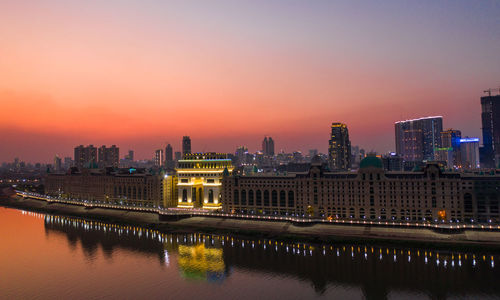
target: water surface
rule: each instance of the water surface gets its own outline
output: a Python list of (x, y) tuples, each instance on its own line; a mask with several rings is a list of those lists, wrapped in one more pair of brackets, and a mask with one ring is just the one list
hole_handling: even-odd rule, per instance
[(162, 233), (138, 227), (122, 226), (74, 218), (34, 213), (0, 207), (0, 299), (100, 299), (104, 298), (119, 299), (313, 299), (500, 299), (500, 267), (495, 265), (500, 259), (499, 253), (448, 251), (418, 248), (396, 248), (392, 246), (374, 245), (284, 243), (265, 239), (245, 239), (224, 235), (207, 235), (199, 233), (179, 234)]

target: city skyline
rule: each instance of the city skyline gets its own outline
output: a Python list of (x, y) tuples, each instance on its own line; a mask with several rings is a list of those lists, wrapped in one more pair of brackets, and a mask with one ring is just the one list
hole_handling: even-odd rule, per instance
[(56, 154), (69, 157), (74, 146), (81, 144), (115, 144), (123, 149), (134, 149), (137, 159), (151, 159), (153, 150), (165, 146), (163, 141), (171, 141), (175, 152), (180, 150), (182, 136), (188, 135), (193, 139), (193, 152), (232, 152), (240, 145), (246, 145), (251, 152), (259, 150), (263, 135), (276, 138), (276, 152), (315, 149), (327, 153), (330, 122), (337, 121), (348, 124), (351, 143), (381, 153), (394, 150), (393, 125), (396, 121), (434, 115), (444, 116), (443, 128), (457, 128), (466, 136), (481, 137), (480, 98), (488, 88), (498, 88), (500, 75), (499, 5), (494, 2), (469, 3), (460, 1), (436, 3), (430, 1), (414, 3), (388, 2), (377, 4), (366, 2), (251, 2), (178, 3), (130, 2), (125, 6), (113, 1), (105, 3), (54, 2), (50, 4), (4, 1), (0, 6), (0, 33), (4, 38), (0, 43), (4, 53), (0, 61), (0, 109), (6, 113), (0, 121), (0, 133), (6, 142), (0, 150), (0, 161), (11, 161), (16, 157), (32, 162), (51, 162)]

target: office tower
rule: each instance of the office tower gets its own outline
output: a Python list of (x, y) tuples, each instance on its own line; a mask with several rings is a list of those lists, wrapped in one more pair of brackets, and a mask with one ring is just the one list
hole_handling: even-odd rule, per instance
[(134, 151), (132, 150), (128, 150), (128, 154), (126, 156), (125, 154), (125, 159), (132, 162), (134, 161)]
[(351, 146), (349, 138), (348, 129), (346, 124), (340, 123), (332, 123), (331, 128), (331, 138), (329, 141), (329, 147), (328, 151), (329, 157), (329, 163), (331, 170), (346, 170), (350, 169), (351, 165)]
[(483, 145), (481, 152), (481, 162), (482, 166), (488, 168), (497, 167), (500, 163), (500, 95), (493, 96), (489, 95), (490, 96), (481, 97), (481, 105), (482, 111), (481, 115), (482, 123)]
[(239, 165), (247, 163), (247, 159), (248, 149), (246, 146), (238, 146), (235, 152), (235, 156), (237, 159), (237, 165)]
[(418, 162), (423, 161), (432, 161), (438, 159), (436, 148), (440, 148), (442, 127), (442, 116), (437, 116), (433, 117), (426, 117), (415, 119), (395, 122), (396, 153), (406, 161)]
[(182, 142), (182, 155), (184, 156), (191, 153), (191, 140), (189, 136), (184, 136)]
[(472, 138), (467, 137), (460, 139), (460, 148), (462, 167), (464, 169), (475, 169), (480, 168), (479, 153), (479, 138)]
[(461, 164), (460, 146), (461, 132), (460, 130), (449, 129), (441, 132), (441, 146), (438, 148), (436, 148), (437, 160), (441, 161), (446, 162), (448, 168), (459, 168)]
[(109, 167), (113, 167), (117, 168), (119, 165), (119, 148), (115, 146), (117, 145), (112, 145), (111, 147), (107, 147), (104, 145), (98, 149), (98, 165), (100, 168)]
[(165, 161), (168, 162), (169, 162), (173, 161), (173, 149), (171, 145), (169, 144), (168, 143), (165, 149)]
[(62, 159), (57, 155), (55, 155), (54, 160), (54, 170), (57, 171), (61, 171), (62, 169)]
[(164, 161), (164, 154), (163, 149), (159, 149), (155, 151), (154, 160), (153, 158), (154, 164), (155, 166), (160, 167), (163, 165)]
[(265, 156), (274, 156), (275, 152), (274, 144), (274, 140), (270, 137), (265, 137), (262, 143), (262, 151)]
[(85, 147), (81, 145), (74, 148), (74, 160), (75, 166), (81, 169), (82, 168), (93, 168), (97, 167), (97, 148), (92, 145)]

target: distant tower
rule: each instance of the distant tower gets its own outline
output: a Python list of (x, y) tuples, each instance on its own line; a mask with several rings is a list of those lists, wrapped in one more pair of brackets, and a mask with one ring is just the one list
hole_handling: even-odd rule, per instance
[(274, 156), (275, 151), (274, 150), (274, 140), (270, 137), (265, 137), (262, 143), (262, 151), (265, 156)]
[(489, 95), (490, 96), (481, 97), (481, 103), (482, 111), (481, 115), (482, 123), (483, 147), (480, 150), (481, 161), (482, 167), (491, 168), (498, 167), (500, 160), (500, 95), (493, 96)]
[(165, 149), (165, 161), (168, 162), (169, 162), (173, 161), (173, 149), (171, 145), (169, 144), (168, 143)]
[(182, 152), (183, 156), (191, 153), (191, 140), (189, 136), (184, 136), (182, 142)]
[(61, 171), (62, 169), (62, 159), (57, 155), (55, 155), (54, 160), (54, 170), (57, 171)]
[(346, 170), (350, 169), (351, 165), (351, 146), (349, 138), (348, 130), (346, 125), (342, 123), (332, 123), (331, 128), (331, 138), (329, 141), (329, 162), (331, 170)]
[(163, 165), (164, 161), (164, 154), (163, 149), (159, 149), (155, 151), (154, 160), (154, 165), (158, 167), (161, 167)]

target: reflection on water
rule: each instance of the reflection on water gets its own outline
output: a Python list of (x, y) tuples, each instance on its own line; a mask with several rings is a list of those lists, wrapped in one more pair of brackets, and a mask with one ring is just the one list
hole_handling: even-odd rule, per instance
[[(43, 219), (46, 235), (60, 234), (66, 237), (71, 248), (81, 245), (84, 255), (91, 259), (95, 256), (98, 249), (102, 249), (106, 257), (116, 259), (120, 248), (134, 252), (136, 256), (153, 256), (162, 267), (169, 269), (175, 268), (179, 277), (190, 286), (196, 286), (196, 282), (216, 283), (223, 295), (232, 298), (237, 295), (238, 289), (250, 284), (263, 287), (268, 280), (279, 280), (280, 284), (292, 288), (295, 282), (307, 282), (312, 288), (300, 291), (304, 297), (320, 297), (337, 294), (341, 289), (346, 297), (355, 298), (361, 296), (372, 299), (411, 297), (433, 298), (431, 299), (500, 297), (500, 270), (494, 264), (500, 258), (497, 253), (479, 253), (410, 248), (400, 248), (365, 245), (330, 244), (321, 245), (290, 243), (265, 239), (247, 239), (224, 235), (208, 235), (199, 233), (179, 234), (161, 232), (133, 226), (125, 226), (81, 219), (22, 212), (26, 216)], [(251, 281), (243, 280), (241, 274), (258, 275)], [(269, 289), (268, 293), (277, 292)]]

